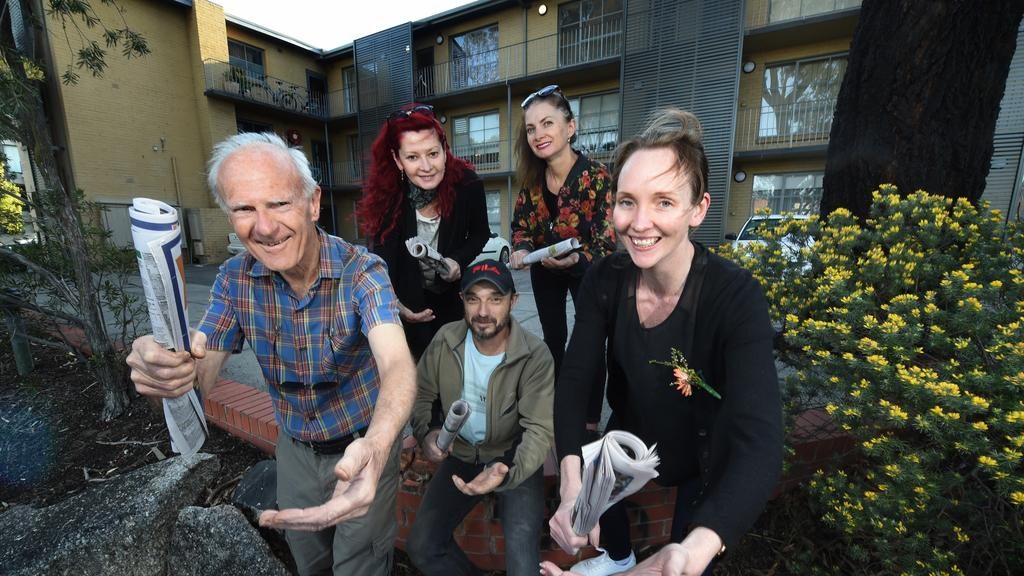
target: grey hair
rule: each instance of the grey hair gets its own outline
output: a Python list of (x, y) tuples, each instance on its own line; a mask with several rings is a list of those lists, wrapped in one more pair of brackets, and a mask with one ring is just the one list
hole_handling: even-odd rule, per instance
[(618, 181), (622, 166), (636, 151), (655, 148), (665, 148), (673, 151), (677, 161), (677, 169), (681, 174), (690, 176), (692, 180), (693, 201), (698, 201), (708, 190), (708, 163), (703, 144), (703, 131), (698, 118), (692, 113), (678, 109), (670, 108), (655, 112), (650, 118), (647, 127), (638, 135), (620, 144), (616, 150), (613, 175), (613, 183), (618, 190)]
[(245, 148), (256, 146), (269, 146), (284, 153), (293, 166), (302, 184), (302, 191), (307, 200), (312, 197), (317, 184), (312, 175), (308, 160), (301, 149), (291, 147), (277, 134), (270, 132), (262, 133), (239, 133), (224, 140), (214, 146), (207, 170), (207, 182), (213, 197), (217, 204), (226, 212), (227, 210), (218, 181), (223, 162), (232, 154)]

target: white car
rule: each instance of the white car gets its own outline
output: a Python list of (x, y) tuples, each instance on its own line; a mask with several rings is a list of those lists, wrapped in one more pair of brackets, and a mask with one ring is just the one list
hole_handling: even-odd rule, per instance
[(510, 243), (496, 233), (492, 232), (488, 241), (481, 252), (474, 261), (486, 259), (496, 259), (508, 265), (511, 249)]
[[(768, 230), (774, 228), (784, 221), (796, 219), (808, 219), (809, 215), (785, 215), (773, 214), (769, 215), (759, 214), (749, 218), (737, 235), (727, 234), (725, 238), (732, 241), (733, 248), (738, 249), (755, 242), (764, 243), (763, 235)], [(787, 236), (780, 239), (783, 253), (790, 260), (796, 260), (799, 255), (801, 247), (796, 239)]]
[(239, 239), (236, 233), (229, 233), (229, 243), (227, 247), (228, 252), (233, 256), (242, 253), (246, 251), (246, 249)]

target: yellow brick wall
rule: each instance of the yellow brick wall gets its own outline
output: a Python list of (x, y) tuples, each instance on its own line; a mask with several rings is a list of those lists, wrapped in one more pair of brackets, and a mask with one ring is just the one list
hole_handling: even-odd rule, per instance
[(204, 235), (203, 241), (205, 254), (203, 262), (212, 263), (218, 263), (228, 258), (229, 254), (226, 249), (228, 242), (228, 234), (233, 231), (225, 212), (219, 208), (205, 208), (200, 210), (200, 219)]
[(265, 74), (274, 78), (295, 84), (304, 88), (306, 84), (306, 69), (325, 75), (325, 70), (316, 60), (313, 54), (287, 44), (283, 44), (252, 32), (231, 23), (227, 23), (227, 38), (238, 41), (263, 49)]
[[(142, 58), (125, 59), (114, 49), (106, 57), (108, 68), (101, 78), (83, 75), (78, 85), (61, 88), (69, 135), (68, 149), (77, 184), (93, 200), (124, 203), (136, 196), (156, 198), (172, 204), (206, 204), (202, 177), (205, 154), (199, 135), (195, 86), (202, 78), (195, 78), (188, 41), (189, 10), (169, 3), (129, 2), (125, 17), (132, 27), (144, 36), (153, 52)], [(57, 69), (62, 70), (71, 57), (58, 24), (52, 20), (48, 23)], [(97, 2), (93, 7), (104, 22), (116, 22), (120, 19), (109, 7)], [(87, 30), (87, 35), (98, 38), (99, 30)]]

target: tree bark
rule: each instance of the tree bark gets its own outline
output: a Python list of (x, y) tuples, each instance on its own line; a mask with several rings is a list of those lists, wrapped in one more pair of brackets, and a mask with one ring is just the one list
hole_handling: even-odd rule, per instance
[(844, 206), (863, 219), (869, 212), (872, 192), (881, 184), (894, 183), (904, 195), (919, 189), (949, 197), (965, 197), (976, 203), (983, 193), (993, 149), (993, 135), (1024, 7), (1024, 0), (864, 0), (850, 49), (848, 66), (837, 101), (828, 152), (821, 209), (822, 216)]

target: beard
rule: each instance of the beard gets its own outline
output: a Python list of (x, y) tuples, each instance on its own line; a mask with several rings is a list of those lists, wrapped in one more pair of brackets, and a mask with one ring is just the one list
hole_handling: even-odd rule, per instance
[(507, 316), (503, 322), (493, 318), (489, 318), (483, 323), (484, 319), (479, 317), (475, 317), (471, 320), (467, 320), (468, 327), (476, 339), (481, 340), (489, 340), (502, 333), (509, 325)]

